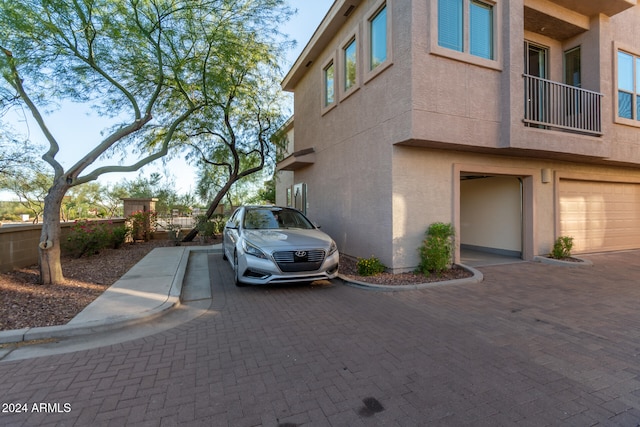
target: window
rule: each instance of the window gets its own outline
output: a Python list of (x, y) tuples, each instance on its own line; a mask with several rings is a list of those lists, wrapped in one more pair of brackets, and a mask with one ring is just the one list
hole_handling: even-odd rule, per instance
[(345, 92), (352, 88), (356, 85), (357, 67), (356, 40), (354, 37), (343, 49), (344, 65), (344, 88)]
[(564, 56), (565, 78), (565, 84), (576, 87), (581, 87), (581, 51), (580, 46), (572, 49), (565, 52)]
[(370, 71), (374, 69), (387, 60), (387, 9), (385, 4), (369, 22), (370, 34), (370, 54), (369, 63)]
[(323, 70), (324, 82), (324, 106), (327, 107), (335, 102), (335, 68), (332, 60)]
[(493, 59), (493, 8), (491, 5), (478, 1), (470, 1), (470, 54), (488, 59)]
[(478, 57), (492, 60), (495, 59), (494, 48), (494, 7), (492, 3), (478, 0), (438, 0), (438, 45), (445, 48), (470, 54)]
[(438, 42), (440, 46), (462, 52), (463, 50), (463, 4), (462, 0), (438, 0)]
[(618, 81), (618, 116), (622, 118), (640, 120), (640, 104), (638, 101), (640, 94), (640, 57), (622, 51), (618, 51), (618, 63), (617, 65), (618, 73), (617, 77)]

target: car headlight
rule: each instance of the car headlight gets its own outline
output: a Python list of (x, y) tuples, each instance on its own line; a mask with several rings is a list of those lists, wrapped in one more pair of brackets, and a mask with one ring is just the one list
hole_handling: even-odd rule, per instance
[(331, 244), (328, 252), (328, 256), (331, 255), (337, 251), (337, 246), (336, 244), (332, 239)]
[(243, 245), (243, 249), (246, 254), (254, 256), (260, 258), (265, 259), (267, 258), (265, 254), (256, 246), (252, 244), (245, 240), (243, 240), (242, 245)]

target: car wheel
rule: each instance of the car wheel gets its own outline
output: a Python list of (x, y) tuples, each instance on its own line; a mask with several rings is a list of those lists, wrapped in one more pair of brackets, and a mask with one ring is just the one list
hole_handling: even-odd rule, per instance
[(234, 280), (235, 286), (239, 287), (243, 287), (245, 285), (239, 279), (239, 270), (237, 253), (234, 252), (234, 260), (233, 264), (234, 268), (233, 267), (234, 273)]

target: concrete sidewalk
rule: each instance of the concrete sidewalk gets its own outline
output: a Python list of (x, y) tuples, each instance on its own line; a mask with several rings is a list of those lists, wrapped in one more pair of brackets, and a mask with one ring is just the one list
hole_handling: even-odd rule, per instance
[[(65, 325), (19, 329), (0, 332), (0, 344), (17, 343), (24, 341), (45, 340), (71, 337), (118, 329), (154, 319), (181, 304), (181, 294), (188, 274), (192, 296), (186, 295), (187, 300), (210, 298), (210, 290), (206, 258), (207, 253), (219, 250), (221, 245), (208, 246), (166, 247), (154, 249), (80, 313)], [(0, 349), (0, 358), (4, 349)]]

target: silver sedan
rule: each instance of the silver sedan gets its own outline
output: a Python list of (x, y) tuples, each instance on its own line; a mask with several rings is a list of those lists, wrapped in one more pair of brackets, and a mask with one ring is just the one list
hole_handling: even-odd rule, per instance
[(246, 206), (237, 209), (226, 224), (223, 233), (223, 257), (230, 262), (234, 272), (236, 285), (299, 282), (308, 282), (325, 279), (333, 279), (338, 275), (339, 255), (336, 244), (328, 235), (321, 231), (299, 211), (294, 209), (274, 206)]

